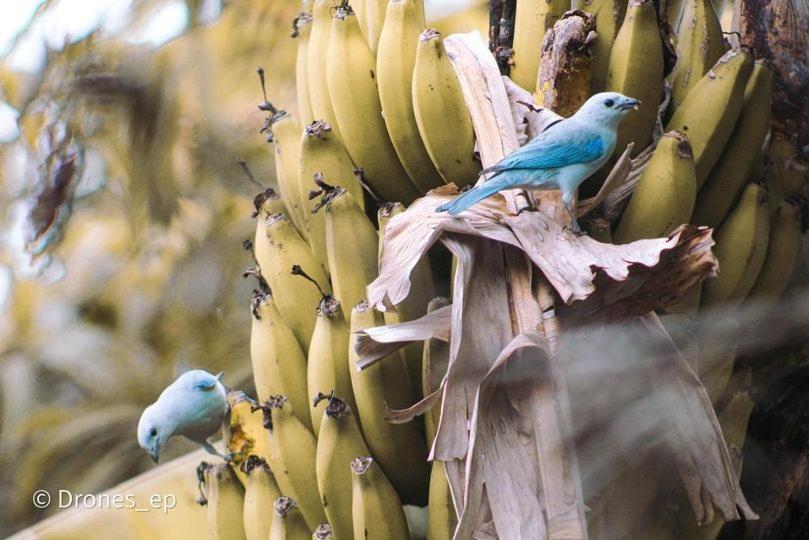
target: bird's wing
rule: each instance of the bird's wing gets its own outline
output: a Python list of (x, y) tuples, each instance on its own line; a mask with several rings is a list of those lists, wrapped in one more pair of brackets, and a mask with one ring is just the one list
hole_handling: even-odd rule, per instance
[(219, 379), (214, 378), (209, 379), (202, 379), (195, 382), (193, 387), (195, 390), (199, 390), (208, 391), (214, 389)]
[(515, 152), (507, 156), (493, 166), (483, 171), (483, 173), (493, 172), (497, 173), (516, 169), (544, 169), (557, 168), (579, 163), (584, 163), (596, 160), (602, 157), (606, 148), (605, 143), (599, 135), (589, 130), (576, 129), (574, 125), (563, 122), (546, 131)]

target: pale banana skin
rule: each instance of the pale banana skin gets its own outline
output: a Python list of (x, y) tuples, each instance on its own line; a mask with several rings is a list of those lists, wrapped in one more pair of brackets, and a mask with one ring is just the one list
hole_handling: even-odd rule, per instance
[(615, 243), (622, 244), (645, 238), (665, 237), (678, 226), (689, 222), (696, 198), (696, 178), (692, 152), (687, 139), (681, 133), (669, 132), (662, 137), (643, 173), (623, 214), (614, 235)]
[(341, 130), (346, 149), (353, 162), (364, 171), (364, 180), (379, 198), (386, 201), (400, 201), (408, 204), (421, 195), (401, 165), (388, 133), (383, 116), (377, 85), (375, 57), (362, 35), (357, 18), (349, 8), (339, 8), (333, 19), (327, 57), (327, 77), (334, 113)]
[(432, 464), (430, 483), (428, 514), (428, 540), (452, 540), (457, 522), (457, 517), (451, 495), (444, 462), (436, 460)]
[(377, 55), (377, 82), (385, 123), (394, 147), (401, 162), (416, 187), (423, 193), (444, 183), (434, 166), (420, 136), (414, 113), (411, 88), (416, 57), (416, 49), (419, 35), (424, 28), (424, 23), (413, 0), (391, 0), (388, 5), (385, 21), (380, 37)]
[(375, 461), (369, 457), (359, 457), (350, 464), (353, 475), (352, 494), (354, 540), (409, 540), (410, 537), (405, 515), (403, 511), (401, 502), (395, 490)]
[(313, 530), (321, 523), (325, 522), (326, 518), (317, 488), (315, 468), (316, 454), (316, 440), (310, 431), (296, 418), (286, 397), (282, 396), (273, 396), (262, 405), (265, 417), (270, 417), (269, 442), (271, 458), (268, 462), (282, 493), (292, 497), (298, 504), (309, 531)]
[(376, 458), (404, 501), (409, 504), (422, 505), (426, 502), (424, 498), (428, 490), (427, 449), (423, 435), (414, 423), (392, 424), (385, 419), (384, 403), (393, 408), (409, 406), (415, 401), (409, 385), (401, 383), (407, 380), (407, 373), (398, 352), (360, 372), (353, 368), (358, 358), (354, 348), (357, 330), (384, 324), (380, 314), (372, 310), (365, 301), (354, 307), (351, 319), (351, 330), (352, 338), (349, 350), (352, 384), (357, 405), (357, 411), (363, 434), (372, 454)]
[(340, 130), (335, 117), (329, 94), (327, 78), (327, 57), (331, 25), (331, 14), (340, 4), (340, 0), (314, 0), (312, 12), (313, 20), (309, 40), (306, 63), (307, 71), (307, 81), (313, 120), (322, 120), (330, 125), (336, 138), (341, 141)]
[(755, 250), (755, 230), (759, 206), (765, 203), (760, 186), (750, 183), (745, 190), (740, 201), (716, 236), (716, 244), (714, 251), (717, 257), (720, 269), (718, 277), (709, 279), (704, 283), (701, 300), (701, 309), (718, 305), (732, 298), (735, 289), (742, 279), (747, 265)]
[[(317, 282), (322, 290), (329, 291), (329, 281), (323, 266), (315, 258), (312, 252), (286, 216), (277, 214), (260, 219), (254, 242), (254, 253), (262, 275), (272, 290), (274, 300), (283, 319), (295, 336), (304, 352), (307, 352), (315, 322), (315, 312), (312, 306), (317, 306), (321, 295), (315, 286), (300, 286), (304, 283), (301, 278), (292, 274), (291, 270), (294, 265), (298, 265)], [(262, 221), (264, 225), (263, 232), (261, 227)]]
[(367, 285), (377, 277), (377, 255), (378, 234), (351, 194), (339, 188), (335, 193), (328, 195), (329, 201), (322, 210), (326, 223), (325, 231), (326, 249), (335, 297), (339, 301), (346, 320), (350, 319), (352, 307), (365, 297)]
[(721, 154), (731, 135), (742, 109), (745, 85), (753, 67), (753, 61), (743, 50), (729, 50), (706, 75), (693, 87), (667, 124), (666, 131), (676, 130), (685, 134), (689, 139), (694, 154), (695, 166), (698, 188), (702, 187)]
[(681, 24), (678, 31), (677, 42), (677, 63), (670, 77), (672, 88), (670, 110), (674, 112), (688, 93), (705, 73), (713, 67), (726, 50), (720, 24), (710, 0), (686, 0)]
[(742, 112), (730, 138), (719, 159), (699, 193), (699, 200), (694, 213), (694, 223), (716, 227), (723, 221), (746, 182), (750, 179), (762, 156), (762, 147), (770, 125), (770, 117), (773, 76), (772, 70), (763, 62), (757, 61), (746, 86)]
[(385, 20), (387, 8), (388, 0), (363, 0), (362, 15), (360, 18), (360, 27), (367, 44), (375, 57), (378, 49), (379, 39)]
[(473, 127), (464, 99), (461, 87), (445, 49), (440, 32), (428, 28), (419, 37), (412, 86), (412, 98), (417, 125), (426, 149), (436, 168), (446, 183), (454, 182), (459, 187), (475, 183), (482, 168), (473, 156), (475, 139)]
[(520, 0), (516, 6), (512, 60), (513, 64), (510, 70), (510, 78), (516, 83), (528, 91), (533, 93), (536, 88), (541, 54), (541, 43), (546, 32), (570, 7), (570, 2), (566, 0)]
[(798, 206), (785, 201), (780, 203), (777, 213), (771, 224), (770, 238), (766, 257), (760, 273), (748, 296), (749, 301), (764, 305), (756, 307), (771, 306), (782, 295), (788, 284), (797, 262), (800, 249), (801, 212)]
[(267, 510), (273, 507), (275, 500), (280, 497), (281, 493), (270, 471), (269, 467), (263, 459), (249, 459), (245, 467), (247, 478), (245, 489), (243, 519), (246, 540), (265, 540), (269, 538), (272, 521), (272, 514)]
[(590, 13), (596, 18), (597, 38), (591, 47), (592, 57), (590, 83), (590, 93), (599, 93), (606, 89), (609, 65), (610, 52), (624, 17), (627, 3), (625, 0), (573, 0), (571, 9), (580, 9)]
[(239, 540), (245, 538), (245, 532), (243, 524), (242, 513), (244, 502), (244, 491), (241, 484), (227, 462), (208, 466), (204, 471), (207, 504), (206, 511), (209, 531), (212, 539), (221, 540)]
[(304, 212), (304, 204), (301, 198), (299, 183), (300, 141), (302, 130), (300, 122), (285, 111), (278, 111), (271, 119), (272, 124), (270, 128), (273, 136), (275, 154), (276, 176), (281, 197), (287, 209), (286, 215), (291, 219), (300, 235), (305, 239), (307, 231), (306, 222), (307, 217)]
[(302, 11), (295, 23), (295, 29), (297, 32), (297, 41), (296, 64), (295, 70), (296, 74), (296, 91), (298, 111), (298, 117), (303, 125), (309, 124), (314, 120), (309, 93), (308, 72), (308, 49), (312, 27), (311, 2), (307, 0), (302, 1)]
[[(284, 323), (272, 298), (266, 295), (259, 295), (254, 298), (252, 309), (253, 313), (250, 347), (254, 378), (258, 397), (262, 403), (272, 395), (284, 395), (289, 396), (296, 414), (308, 429), (312, 429), (311, 418), (308, 413), (307, 382), (307, 357), (291, 330)], [(300, 283), (298, 287), (307, 287)]]
[(658, 108), (663, 95), (663, 49), (654, 5), (651, 0), (630, 0), (623, 23), (615, 39), (610, 56), (607, 80), (607, 90), (624, 94), (641, 100), (637, 111), (623, 120), (618, 129), (617, 148), (624, 149), (630, 141), (635, 143), (632, 155), (636, 155), (649, 145), (658, 114)]
[(273, 510), (272, 524), (270, 533), (269, 540), (302, 540), (308, 538), (312, 529), (305, 520), (297, 502), (289, 497), (281, 496), (276, 499)]
[(344, 398), (352, 410), (356, 408), (349, 370), (348, 358), (349, 330), (339, 302), (333, 296), (327, 296), (322, 299), (318, 309), (317, 320), (309, 352), (307, 370), (309, 412), (311, 417), (314, 435), (318, 436), (326, 402), (315, 403), (314, 397), (320, 393), (327, 394), (332, 392)]
[(355, 457), (370, 453), (361, 433), (355, 414), (346, 402), (335, 396), (323, 399), (321, 410), (325, 410), (318, 439), (316, 464), (318, 487), (325, 510), (335, 538), (353, 538), (352, 513), (352, 474), (350, 465)]

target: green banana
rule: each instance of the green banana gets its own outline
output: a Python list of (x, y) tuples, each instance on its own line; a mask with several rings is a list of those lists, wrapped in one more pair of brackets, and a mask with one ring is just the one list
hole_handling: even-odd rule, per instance
[(268, 510), (281, 495), (280, 491), (265, 460), (252, 454), (243, 465), (243, 469), (248, 478), (245, 487), (243, 518), (246, 540), (265, 540), (269, 537), (272, 520), (272, 515)]
[(419, 37), (412, 83), (412, 98), (417, 126), (425, 147), (436, 168), (446, 183), (454, 182), (459, 187), (474, 183), (477, 179), (481, 169), (480, 163), (474, 158), (475, 135), (460, 84), (445, 49), (440, 33), (433, 29), (426, 29)]
[(405, 515), (398, 494), (372, 457), (358, 457), (351, 462), (351, 469), (353, 473), (352, 486), (352, 518), (354, 534), (354, 540), (409, 540), (409, 533)]
[(771, 138), (768, 157), (775, 169), (778, 178), (784, 193), (784, 198), (789, 198), (795, 195), (807, 181), (807, 167), (806, 162), (799, 157), (795, 145), (784, 135), (778, 132), (774, 132)]
[(318, 487), (323, 505), (334, 535), (338, 540), (344, 538), (353, 538), (352, 517), (352, 479), (350, 464), (355, 457), (369, 454), (368, 448), (361, 434), (359, 425), (352, 409), (345, 401), (333, 395), (328, 396), (322, 395), (317, 398), (326, 402), (317, 445), (317, 455), (316, 466)]
[(687, 94), (696, 84), (716, 63), (726, 50), (720, 24), (710, 0), (687, 0), (684, 9), (682, 23), (679, 27), (676, 46), (677, 62), (671, 75), (671, 97), (670, 110), (674, 111), (682, 102)]
[(692, 151), (687, 138), (679, 132), (669, 132), (662, 137), (645, 169), (623, 214), (613, 237), (616, 243), (623, 244), (646, 238), (654, 238), (667, 236), (678, 226), (688, 222), (694, 207), (696, 196), (696, 178)]
[(616, 36), (610, 55), (607, 80), (607, 89), (640, 99), (639, 109), (626, 117), (618, 128), (617, 151), (622, 152), (631, 141), (635, 143), (632, 155), (635, 156), (649, 145), (658, 115), (658, 108), (663, 95), (663, 48), (654, 3), (650, 0), (630, 0), (623, 23)]
[(769, 243), (764, 264), (749, 294), (749, 300), (762, 303), (766, 306), (771, 306), (783, 293), (795, 268), (800, 250), (801, 224), (801, 216), (799, 207), (789, 202), (782, 202), (772, 223)]
[(409, 406), (415, 401), (409, 385), (403, 383), (407, 378), (407, 373), (398, 353), (384, 359), (361, 372), (354, 369), (358, 358), (354, 348), (359, 330), (384, 324), (381, 315), (371, 309), (367, 302), (363, 301), (354, 308), (351, 319), (351, 343), (349, 347), (349, 358), (352, 382), (361, 428), (369, 449), (407, 504), (423, 505), (428, 490), (427, 447), (423, 436), (415, 423), (391, 424), (385, 419), (385, 406), (400, 408)]
[(514, 28), (513, 49), (510, 72), (510, 78), (517, 84), (532, 93), (536, 90), (541, 54), (541, 46), (545, 34), (554, 24), (570, 7), (570, 0), (520, 0), (516, 4)]
[(666, 127), (667, 131), (675, 130), (684, 133), (689, 139), (693, 150), (698, 188), (702, 187), (730, 137), (742, 109), (745, 86), (753, 66), (752, 58), (741, 49), (733, 49), (724, 54), (712, 69), (696, 83), (675, 112)]
[(741, 302), (749, 293), (756, 281), (765, 261), (770, 235), (770, 215), (766, 192), (763, 188), (760, 187), (763, 199), (756, 210), (756, 219), (754, 237), (753, 251), (744, 270), (742, 277), (732, 293), (732, 299)]
[(379, 198), (390, 201), (401, 201), (408, 204), (419, 197), (419, 192), (400, 163), (387, 131), (383, 117), (377, 84), (375, 57), (362, 36), (358, 21), (348, 5), (339, 7), (333, 19), (328, 54), (327, 80), (335, 116), (340, 127), (346, 149), (352, 161), (363, 170), (363, 179)]
[(413, 0), (389, 0), (385, 21), (379, 40), (376, 71), (381, 105), (386, 126), (397, 155), (415, 186), (423, 193), (444, 183), (435, 168), (420, 136), (414, 112), (412, 96), (412, 81), (419, 35), (424, 28), (423, 19), (419, 18), (417, 7)]
[(309, 538), (313, 528), (307, 523), (297, 502), (292, 498), (285, 496), (280, 496), (275, 500), (272, 523), (269, 540), (304, 540)]
[(762, 147), (769, 128), (772, 90), (773, 84), (773, 73), (765, 61), (756, 61), (751, 75), (746, 86), (742, 111), (732, 135), (714, 168), (700, 191), (693, 221), (697, 225), (719, 226), (739, 194), (745, 182), (749, 180), (757, 164), (761, 161)]
[(591, 47), (592, 60), (590, 82), (590, 89), (591, 93), (603, 92), (607, 85), (610, 53), (625, 14), (627, 1), (623, 0), (573, 0), (572, 9), (580, 9), (591, 13), (596, 20), (597, 38)]
[(444, 462), (436, 460), (432, 464), (429, 493), (428, 518), (428, 540), (452, 540), (457, 523), (457, 518), (447, 476)]

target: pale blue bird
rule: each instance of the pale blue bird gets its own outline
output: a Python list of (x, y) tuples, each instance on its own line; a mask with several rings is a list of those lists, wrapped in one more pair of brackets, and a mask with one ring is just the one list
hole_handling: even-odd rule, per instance
[(220, 430), (229, 412), (226, 389), (220, 381), (222, 374), (213, 375), (203, 370), (191, 370), (182, 374), (160, 394), (156, 402), (146, 408), (142, 414), (138, 425), (137, 434), (139, 445), (150, 454), (153, 460), (157, 463), (162, 449), (170, 438), (175, 435), (181, 435), (200, 445), (208, 452), (229, 461), (228, 456), (222, 456), (208, 440)]
[(450, 202), (438, 207), (436, 211), (456, 215), (488, 197), (502, 190), (517, 189), (544, 190), (559, 189), (562, 193), (563, 204), (571, 218), (574, 231), (580, 232), (572, 206), (573, 200), (579, 186), (583, 181), (603, 166), (612, 154), (616, 145), (616, 131), (621, 120), (631, 109), (636, 109), (640, 101), (612, 91), (592, 95), (573, 116), (558, 122), (539, 134), (524, 146), (482, 172), (483, 176), (492, 173), (482, 184), (460, 195)]

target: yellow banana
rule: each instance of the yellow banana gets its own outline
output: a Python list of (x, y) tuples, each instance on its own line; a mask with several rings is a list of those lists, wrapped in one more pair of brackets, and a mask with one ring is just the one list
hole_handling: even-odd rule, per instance
[(597, 38), (591, 47), (592, 58), (590, 82), (590, 93), (602, 92), (606, 88), (609, 65), (609, 59), (611, 50), (624, 16), (627, 2), (623, 0), (573, 0), (572, 9), (579, 9), (589, 12), (596, 18)]
[(688, 93), (705, 73), (713, 67), (726, 50), (720, 24), (710, 0), (687, 0), (684, 7), (683, 21), (678, 30), (676, 51), (677, 55), (677, 62), (671, 75), (671, 97), (670, 110), (674, 112)]
[(352, 490), (353, 509), (352, 516), (354, 535), (354, 540), (409, 540), (409, 533), (405, 515), (397, 493), (380, 468), (371, 457), (358, 457), (351, 462), (351, 469), (353, 473)]
[(639, 153), (649, 145), (658, 115), (658, 109), (663, 93), (663, 48), (654, 3), (650, 0), (630, 0), (623, 23), (616, 36), (610, 56), (606, 88), (641, 100), (638, 110), (627, 116), (622, 122), (618, 130), (617, 151), (622, 152), (630, 142), (635, 142), (633, 157)]
[(226, 447), (232, 458), (232, 463), (237, 475), (245, 486), (248, 482), (245, 465), (252, 458), (259, 457), (267, 462), (271, 459), (269, 443), (261, 414), (254, 411), (256, 403), (240, 391), (230, 391), (227, 396), (230, 407), (229, 419), (226, 430)]
[(797, 262), (800, 249), (801, 223), (801, 217), (799, 207), (789, 202), (782, 202), (772, 223), (769, 243), (764, 264), (758, 277), (750, 292), (749, 297), (751, 301), (760, 302), (767, 306), (772, 304), (781, 296), (787, 285)]
[(349, 331), (339, 302), (333, 296), (327, 295), (322, 299), (318, 308), (317, 320), (310, 347), (308, 359), (308, 385), (309, 407), (314, 434), (319, 434), (325, 404), (319, 406), (313, 398), (319, 394), (335, 394), (343, 397), (352, 409), (356, 408), (349, 370), (348, 359)]
[(305, 540), (309, 538), (313, 529), (306, 521), (298, 504), (294, 499), (286, 496), (280, 496), (275, 501), (273, 508), (272, 526), (270, 531), (269, 540)]
[(272, 520), (272, 515), (268, 510), (273, 507), (274, 501), (282, 495), (265, 460), (252, 454), (244, 464), (243, 469), (248, 478), (245, 487), (243, 517), (244, 529), (247, 540), (265, 540), (269, 537)]
[(693, 221), (697, 225), (719, 226), (743, 187), (750, 178), (757, 164), (761, 161), (762, 145), (769, 129), (773, 73), (764, 61), (757, 61), (746, 86), (742, 111), (732, 135), (714, 168), (700, 191)]
[(375, 56), (377, 52), (379, 42), (379, 38), (384, 24), (387, 8), (388, 0), (363, 0), (362, 16), (360, 22), (361, 31), (370, 49)]
[(269, 447), (271, 456), (268, 463), (282, 492), (293, 498), (298, 504), (310, 532), (327, 519), (318, 494), (315, 469), (316, 451), (316, 441), (313, 435), (295, 416), (288, 400), (285, 396), (272, 396), (260, 406), (264, 412), (265, 425), (269, 431)]
[(351, 194), (342, 188), (338, 188), (323, 195), (324, 208), (319, 211), (324, 213), (326, 229), (325, 241), (328, 260), (335, 296), (340, 303), (346, 319), (350, 319), (350, 308), (366, 296), (366, 287), (377, 277), (377, 255), (378, 235), (372, 224), (368, 219)]
[(302, 130), (300, 122), (284, 110), (273, 110), (269, 122), (269, 127), (274, 145), (275, 155), (276, 177), (281, 197), (287, 209), (286, 215), (290, 218), (301, 235), (306, 238), (306, 216), (304, 212), (305, 205), (301, 199), (299, 181), (300, 141)]
[(696, 196), (696, 179), (692, 152), (687, 138), (678, 132), (669, 132), (662, 137), (643, 173), (623, 214), (614, 235), (615, 243), (622, 244), (645, 238), (654, 238), (667, 236), (678, 226), (688, 222), (694, 207)]
[(244, 491), (241, 484), (230, 466), (226, 462), (209, 465), (204, 470), (204, 476), (206, 489), (208, 529), (213, 540), (236, 540), (245, 538), (245, 532), (242, 517), (242, 513), (244, 498)]
[(422, 193), (443, 184), (441, 177), (435, 168), (420, 136), (414, 113), (412, 97), (412, 82), (419, 34), (424, 29), (423, 20), (419, 19), (417, 7), (413, 0), (391, 0), (388, 4), (385, 21), (380, 37), (378, 46), (376, 71), (381, 105), (386, 126), (399, 159), (413, 182)]
[(259, 226), (254, 242), (254, 250), (261, 274), (269, 286), (274, 300), (283, 319), (295, 336), (304, 351), (307, 352), (315, 322), (315, 314), (313, 306), (318, 306), (319, 294), (315, 287), (301, 287), (301, 280), (290, 272), (296, 264), (316, 280), (322, 289), (328, 291), (328, 278), (323, 266), (316, 260), (308, 246), (284, 215), (274, 214), (264, 220), (264, 231)]
[(412, 83), (412, 98), (417, 126), (425, 147), (433, 163), (446, 183), (452, 182), (461, 187), (475, 182), (481, 169), (480, 163), (474, 158), (474, 131), (459, 82), (445, 49), (440, 33), (433, 29), (426, 29), (419, 37)]
[[(423, 345), (422, 377), (421, 378), (424, 397), (437, 390), (446, 371), (449, 357), (449, 346), (446, 342), (435, 339), (428, 339)], [(432, 445), (439, 422), (441, 406), (440, 402), (425, 413), (425, 428), (428, 446)], [(431, 312), (449, 304), (449, 299), (441, 297), (433, 299), (429, 304), (427, 311)]]
[(734, 292), (741, 282), (748, 264), (755, 255), (756, 237), (756, 228), (760, 210), (767, 212), (766, 207), (762, 208), (767, 202), (760, 185), (750, 183), (745, 189), (741, 199), (717, 234), (715, 252), (719, 265), (719, 276), (708, 280), (703, 285), (701, 301), (701, 309), (728, 301), (734, 298)]
[(735, 0), (714, 0), (714, 7), (720, 21), (722, 30), (725, 32), (729, 32), (733, 31), (732, 24)]
[(300, 180), (301, 197), (306, 205), (305, 210), (308, 214), (308, 235), (312, 251), (324, 267), (328, 268), (325, 241), (325, 219), (322, 211), (317, 211), (319, 207), (316, 198), (310, 198), (311, 194), (322, 188), (316, 182), (317, 177), (331, 185), (340, 186), (351, 192), (358, 204), (365, 209), (362, 188), (355, 176), (354, 166), (345, 148), (338, 138), (334, 136), (330, 125), (321, 121), (316, 121), (306, 127), (301, 142)]
[(312, 112), (313, 121), (321, 120), (329, 124), (332, 130), (332, 136), (339, 141), (341, 137), (340, 130), (335, 118), (329, 94), (327, 78), (327, 57), (331, 27), (331, 17), (333, 10), (339, 6), (341, 0), (313, 0), (312, 15), (313, 19), (307, 52), (306, 64), (307, 70), (307, 81)]
[(666, 127), (666, 131), (675, 130), (684, 133), (689, 139), (693, 150), (698, 188), (701, 188), (729, 139), (741, 111), (746, 83), (752, 69), (753, 62), (749, 55), (740, 49), (733, 49), (724, 54), (712, 69), (696, 83), (675, 112)]
[(541, 55), (541, 46), (545, 33), (570, 7), (570, 0), (520, 0), (516, 5), (514, 29), (512, 64), (510, 71), (510, 76), (513, 81), (528, 91), (533, 93), (536, 89)]
[(436, 460), (432, 464), (429, 493), (428, 518), (428, 540), (452, 540), (457, 523), (457, 519), (448, 481), (444, 462)]
[(355, 165), (363, 170), (363, 179), (379, 198), (388, 201), (401, 201), (409, 204), (420, 195), (401, 165), (386, 128), (377, 86), (375, 58), (361, 34), (357, 19), (349, 5), (339, 7), (333, 19), (328, 54), (327, 79), (334, 112), (342, 133), (345, 147)]
[(307, 0), (302, 0), (302, 11), (293, 23), (293, 37), (297, 37), (296, 68), (296, 90), (299, 120), (303, 125), (307, 125), (314, 120), (309, 92), (308, 73), (308, 51), (313, 19), (311, 12), (311, 2)]
[(384, 359), (361, 372), (354, 369), (358, 358), (354, 348), (357, 332), (361, 329), (383, 325), (382, 316), (371, 309), (367, 302), (362, 302), (353, 309), (351, 320), (352, 339), (349, 348), (349, 358), (352, 382), (361, 428), (369, 448), (405, 502), (409, 504), (423, 505), (428, 489), (427, 449), (423, 435), (414, 423), (392, 424), (385, 419), (385, 404), (395, 409), (411, 405), (415, 401), (409, 386), (401, 381), (407, 381), (407, 373), (398, 353)]
[(347, 403), (337, 396), (319, 396), (326, 404), (317, 445), (317, 459), (316, 463), (318, 487), (323, 505), (334, 535), (338, 540), (342, 538), (353, 538), (352, 517), (352, 477), (350, 467), (352, 460), (358, 456), (368, 455), (369, 451), (360, 431), (359, 425), (353, 411)]
[(258, 397), (262, 402), (272, 395), (280, 394), (289, 396), (299, 418), (309, 430), (313, 429), (308, 412), (307, 385), (307, 362), (306, 355), (292, 332), (282, 320), (273, 298), (265, 293), (256, 292), (252, 304), (253, 317), (250, 347), (254, 378)]
[(755, 283), (765, 261), (770, 235), (770, 214), (766, 191), (760, 187), (762, 199), (756, 210), (756, 219), (754, 237), (753, 251), (744, 270), (742, 277), (732, 293), (732, 298), (740, 302), (747, 296)]

